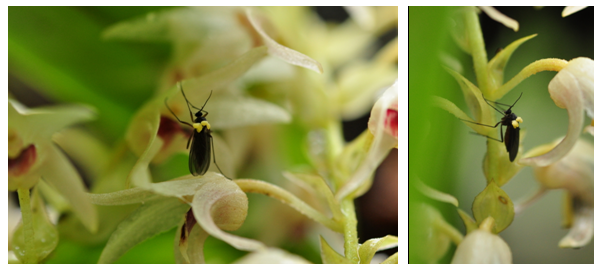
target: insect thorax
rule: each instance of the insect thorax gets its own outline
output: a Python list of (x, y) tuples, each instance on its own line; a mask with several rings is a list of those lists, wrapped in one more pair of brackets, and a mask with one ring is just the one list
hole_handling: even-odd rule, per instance
[[(207, 120), (203, 120), (200, 122), (193, 123), (194, 130), (195, 128), (197, 132), (200, 133), (203, 129), (205, 126), (209, 131), (211, 126)], [(195, 120), (198, 121), (200, 120)]]

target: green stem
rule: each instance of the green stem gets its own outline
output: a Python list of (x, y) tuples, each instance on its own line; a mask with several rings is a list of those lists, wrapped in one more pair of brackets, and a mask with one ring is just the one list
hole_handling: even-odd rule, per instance
[(465, 27), (468, 39), (469, 48), (472, 55), (475, 73), (479, 88), (484, 93), (491, 93), (496, 87), (489, 79), (487, 69), (487, 58), (483, 36), (478, 17), (475, 7), (469, 7), (464, 12), (464, 17)]
[(344, 227), (344, 234), (345, 246), (344, 244), (345, 256), (346, 258), (354, 263), (359, 263), (360, 259), (358, 253), (358, 244), (357, 225), (357, 221), (353, 199), (345, 198), (341, 203), (342, 209), (345, 216)]
[(36, 250), (34, 240), (33, 216), (32, 214), (29, 189), (25, 189), (19, 188), (18, 192), (20, 207), (22, 215), (23, 233), (23, 239), (25, 247), (24, 251), (25, 251), (23, 263), (30, 264), (36, 263), (36, 257), (37, 255), (35, 251)]
[(327, 127), (327, 161), (330, 163), (334, 163), (338, 155), (342, 152), (344, 145), (341, 123), (338, 119), (334, 119), (329, 121)]

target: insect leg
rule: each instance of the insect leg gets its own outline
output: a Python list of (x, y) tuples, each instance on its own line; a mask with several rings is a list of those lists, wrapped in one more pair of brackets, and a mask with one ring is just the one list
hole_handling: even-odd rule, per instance
[(480, 123), (475, 122), (462, 119), (459, 120), (467, 122), (474, 124), (480, 125), (488, 127), (497, 128), (495, 127), (502, 123), (502, 121), (500, 121), (493, 126)]
[[(470, 132), (470, 133), (478, 135), (483, 136), (496, 141), (503, 142), (503, 140), (501, 140), (503, 139), (499, 140), (495, 138), (493, 138), (489, 136), (481, 134), (474, 132)], [(501, 133), (501, 138), (502, 138), (502, 134)]]
[(212, 135), (211, 136), (209, 132), (209, 136), (211, 141), (211, 146), (213, 154), (213, 161), (217, 168), (221, 173), (224, 176), (228, 179), (232, 180), (232, 179), (226, 176), (222, 171), (216, 162), (216, 157), (214, 149), (214, 143)]
[[(168, 105), (167, 103), (168, 97), (165, 100), (165, 104), (166, 106), (176, 119), (181, 123), (187, 125), (191, 127), (194, 127), (191, 124), (180, 120), (177, 116)], [(191, 115), (191, 112), (190, 113)]]
[[(460, 120), (474, 124), (478, 125), (482, 125), (483, 126), (495, 128), (500, 124), (502, 124), (502, 121), (500, 121), (493, 126), (488, 125), (479, 123), (466, 120), (462, 119), (460, 119)], [(469, 132), (471, 133), (486, 137), (490, 139), (495, 140), (501, 142), (503, 142), (502, 137), (503, 139), (502, 132), (502, 125), (501, 127), (501, 140), (496, 139), (489, 136), (474, 132)]]

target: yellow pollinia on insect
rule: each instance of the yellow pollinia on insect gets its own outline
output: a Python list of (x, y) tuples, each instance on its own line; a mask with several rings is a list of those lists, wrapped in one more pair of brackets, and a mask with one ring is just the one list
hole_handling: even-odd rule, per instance
[(206, 127), (209, 131), (211, 127), (208, 121), (203, 121), (200, 123), (194, 123), (193, 126), (197, 131), (199, 134), (202, 131), (203, 127)]

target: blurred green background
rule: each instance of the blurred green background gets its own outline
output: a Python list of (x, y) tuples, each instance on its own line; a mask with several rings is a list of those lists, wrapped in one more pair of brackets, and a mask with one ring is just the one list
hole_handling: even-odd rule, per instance
[[(410, 175), (416, 175), (428, 185), (453, 195), (459, 200), (459, 207), (471, 215), (472, 200), (486, 185), (481, 166), (486, 149), (485, 139), (469, 133), (467, 126), (445, 111), (431, 106), (428, 102), (429, 96), (434, 95), (446, 98), (470, 115), (465, 105), (461, 91), (453, 77), (444, 71), (438, 58), (440, 53), (447, 53), (463, 63), (463, 75), (472, 82), (476, 82), (470, 56), (460, 50), (451, 37), (447, 27), (452, 23), (446, 16), (456, 8), (432, 7), (409, 7), (409, 121)], [(594, 58), (594, 11), (591, 7), (565, 18), (560, 17), (563, 7), (545, 7), (539, 10), (532, 7), (495, 7), (500, 12), (520, 23), (519, 31), (515, 32), (483, 14), (479, 14), (488, 59), (494, 57), (498, 48), (503, 48), (517, 39), (536, 33), (538, 36), (522, 44), (513, 54), (505, 70), (504, 81), (508, 80), (533, 61), (544, 58), (557, 58), (569, 60), (578, 57)], [(563, 193), (557, 189), (549, 192), (541, 199), (514, 219), (512, 225), (500, 234), (512, 250), (514, 263), (594, 263), (593, 241), (585, 247), (577, 250), (557, 248), (558, 243), (569, 231), (561, 227)], [(556, 72), (541, 72), (525, 80), (499, 101), (510, 105), (524, 91), (523, 96), (514, 108), (514, 112), (525, 120), (521, 127), (526, 130), (526, 137), (521, 144), (525, 151), (565, 135), (568, 119), (566, 110), (557, 107), (550, 98), (547, 87)], [(538, 188), (531, 168), (525, 168), (502, 188), (516, 201)], [(431, 202), (453, 226), (465, 233), (464, 225), (452, 205)], [(420, 197), (414, 189), (410, 188), (410, 215), (409, 219), (410, 235), (418, 233), (419, 226), (412, 210)], [(454, 251), (454, 244), (441, 261), (448, 263)], [(411, 237), (410, 253), (421, 246)], [(410, 256), (410, 263), (421, 262), (414, 254)], [(592, 143), (594, 137), (582, 135)], [(592, 122), (586, 118), (585, 124)]]
[(129, 120), (126, 116), (131, 116), (135, 111), (147, 98), (151, 97), (161, 71), (169, 56), (171, 46), (167, 43), (145, 43), (106, 41), (102, 40), (100, 34), (107, 27), (117, 22), (139, 16), (161, 8), (157, 7), (9, 7), (8, 26), (8, 49), (9, 93), (27, 106), (33, 107), (60, 102), (77, 102), (91, 105), (98, 110), (98, 120), (89, 125), (98, 130), (108, 143), (114, 142), (118, 137), (122, 137)]

